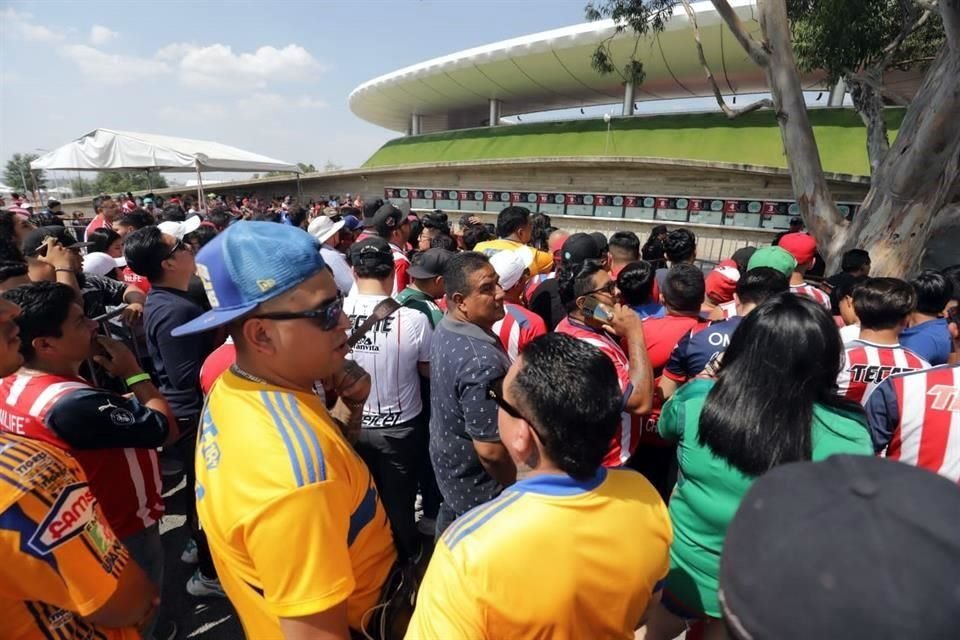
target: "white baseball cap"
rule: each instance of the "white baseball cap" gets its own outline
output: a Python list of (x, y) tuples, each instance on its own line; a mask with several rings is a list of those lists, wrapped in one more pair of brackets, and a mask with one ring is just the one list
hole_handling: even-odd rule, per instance
[(527, 269), (527, 263), (525, 254), (518, 250), (502, 250), (490, 257), (490, 263), (498, 275), (500, 286), (506, 291), (512, 289), (521, 279)]
[(82, 269), (84, 273), (103, 276), (108, 274), (116, 268), (121, 268), (126, 266), (126, 261), (124, 257), (114, 258), (105, 252), (92, 252), (87, 254), (83, 258)]
[(320, 243), (324, 242), (341, 229), (346, 222), (342, 220), (335, 222), (331, 218), (326, 215), (321, 215), (311, 221), (307, 228), (308, 232), (316, 238)]
[(161, 232), (173, 236), (179, 240), (183, 240), (184, 236), (198, 229), (202, 223), (200, 216), (195, 215), (188, 217), (184, 222), (168, 221), (162, 222), (157, 225)]

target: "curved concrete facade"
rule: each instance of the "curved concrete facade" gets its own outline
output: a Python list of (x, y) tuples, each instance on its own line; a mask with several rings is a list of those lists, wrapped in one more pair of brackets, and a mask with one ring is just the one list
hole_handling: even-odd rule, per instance
[[(624, 80), (618, 74), (603, 75), (591, 68), (591, 56), (598, 44), (609, 37), (614, 63), (621, 68), (629, 60), (636, 44), (637, 58), (643, 61), (646, 78), (633, 94), (636, 101), (712, 96), (712, 89), (698, 60), (689, 18), (679, 5), (661, 34), (637, 41), (629, 30), (618, 34), (611, 20), (576, 25), (515, 38), (439, 57), (377, 77), (357, 87), (348, 98), (351, 110), (362, 119), (392, 130), (416, 134), (488, 125), (496, 117), (567, 108), (623, 102), (625, 95)], [(725, 94), (766, 92), (765, 74), (745, 54), (709, 1), (693, 3), (707, 59)], [(730, 0), (748, 31), (759, 37), (755, 0)], [(806, 88), (823, 88), (822, 75), (814, 73), (803, 78)]]

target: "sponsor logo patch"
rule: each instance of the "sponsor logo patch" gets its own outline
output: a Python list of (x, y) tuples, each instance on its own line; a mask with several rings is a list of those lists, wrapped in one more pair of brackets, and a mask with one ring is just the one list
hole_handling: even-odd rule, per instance
[(28, 546), (41, 555), (47, 555), (57, 547), (83, 532), (90, 521), (94, 519), (94, 507), (96, 500), (87, 483), (75, 483), (64, 488), (46, 516), (28, 542)]

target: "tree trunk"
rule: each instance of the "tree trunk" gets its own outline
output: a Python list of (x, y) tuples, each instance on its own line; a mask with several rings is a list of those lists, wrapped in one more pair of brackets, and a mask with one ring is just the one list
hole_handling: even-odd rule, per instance
[(769, 58), (765, 68), (775, 107), (795, 197), (803, 220), (821, 247), (821, 254), (832, 255), (843, 241), (843, 229), (847, 223), (837, 209), (824, 175), (817, 145), (807, 111), (801, 83), (792, 47), (785, 0), (759, 0), (759, 20), (766, 42)]
[(842, 251), (852, 248), (866, 248), (871, 254), (873, 274), (902, 277), (915, 271), (920, 262), (935, 219), (939, 212), (960, 199), (960, 61), (960, 50), (945, 44), (927, 73), (919, 90), (909, 107), (894, 143), (875, 172), (872, 187), (849, 229), (840, 251), (832, 252), (828, 267), (838, 263)]
[(866, 143), (871, 176), (875, 176), (882, 161), (889, 149), (889, 141), (887, 128), (883, 113), (883, 99), (879, 92), (867, 83), (849, 78), (847, 82), (855, 110), (860, 116), (866, 128), (867, 134)]

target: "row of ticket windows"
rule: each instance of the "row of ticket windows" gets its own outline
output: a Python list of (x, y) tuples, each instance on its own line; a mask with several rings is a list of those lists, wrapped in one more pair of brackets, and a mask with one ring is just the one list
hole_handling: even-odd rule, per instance
[[(787, 229), (791, 218), (800, 214), (795, 202), (727, 199), (639, 196), (598, 196), (579, 194), (520, 194), (501, 192), (467, 192), (465, 199), (462, 192), (439, 191), (393, 188), (385, 190), (385, 196), (393, 201), (406, 199), (414, 209), (439, 209), (447, 211), (479, 211), (497, 213), (512, 204), (526, 207), (532, 211), (561, 216), (577, 216), (690, 223), (754, 228)], [(841, 214), (848, 219), (854, 215), (859, 205), (852, 203), (838, 203)], [(451, 199), (451, 194), (461, 196)]]

